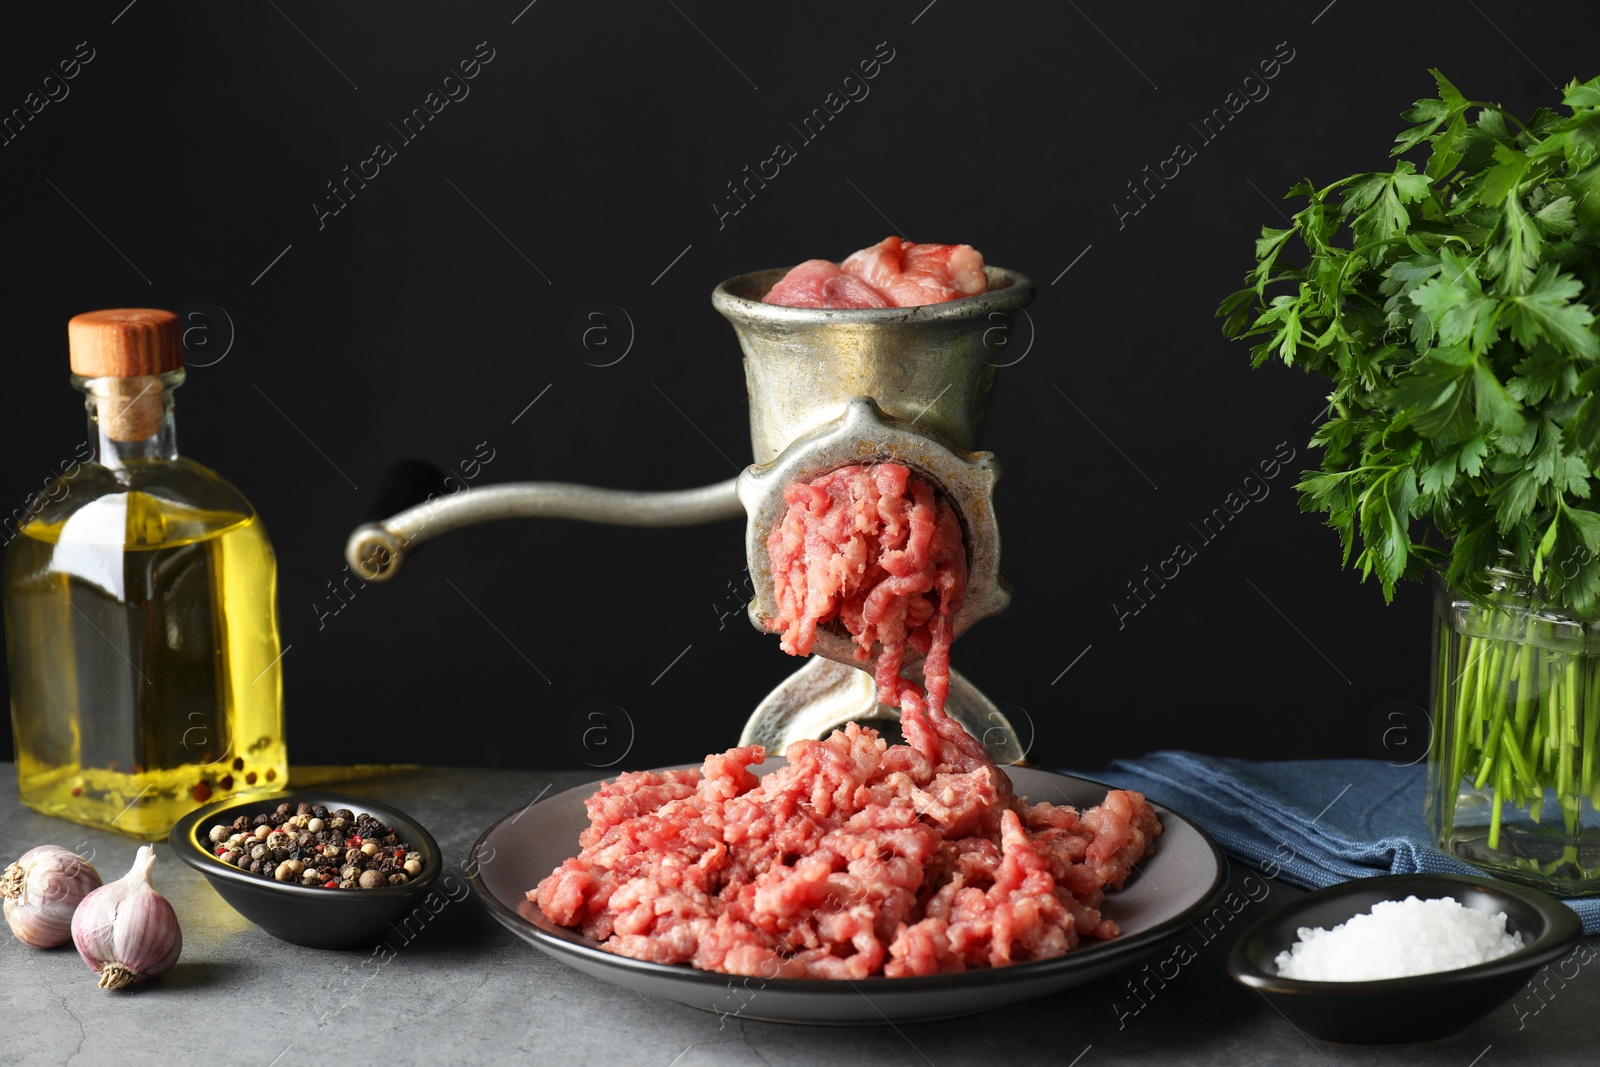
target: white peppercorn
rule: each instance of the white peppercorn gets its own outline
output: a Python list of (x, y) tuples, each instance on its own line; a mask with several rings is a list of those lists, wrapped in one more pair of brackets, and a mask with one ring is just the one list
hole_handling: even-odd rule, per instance
[(228, 837), (228, 829), (220, 824), (212, 828), (209, 834), (209, 840), (214, 844), (220, 844)]
[(305, 828), (312, 833), (320, 833), (325, 827), (324, 819), (316, 818), (312, 818), (305, 824)]
[(406, 875), (414, 877), (422, 871), (422, 864), (416, 860), (407, 859), (403, 865), (403, 869)]
[(254, 836), (257, 841), (264, 841), (273, 831), (272, 827), (266, 824), (261, 824), (256, 827), (254, 831)]

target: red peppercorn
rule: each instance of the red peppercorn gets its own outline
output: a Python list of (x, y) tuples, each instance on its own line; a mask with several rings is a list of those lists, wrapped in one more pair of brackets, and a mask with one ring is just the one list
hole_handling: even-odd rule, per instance
[(347, 847), (352, 848), (359, 848), (363, 843), (363, 838), (359, 835), (352, 835), (347, 842)]
[(78, 787), (74, 787), (71, 791), (71, 795), (76, 797), (82, 795), (82, 787), (80, 786)]
[(251, 771), (246, 774), (245, 778), (247, 785), (254, 785), (257, 779), (257, 775), (255, 771)]
[(218, 782), (219, 787), (225, 791), (233, 789), (233, 780), (232, 775), (224, 775)]
[(337, 880), (330, 879), (323, 884), (323, 888), (337, 888), (338, 884)]
[(220, 857), (225, 854), (229, 850), (224, 846), (219, 846), (214, 849), (214, 854)]
[(195, 785), (191, 791), (192, 796), (197, 802), (204, 803), (211, 797), (212, 793), (211, 787), (206, 781), (202, 780)]
[(396, 848), (393, 853), (395, 858), (403, 860), (406, 854), (406, 850), (402, 848)]

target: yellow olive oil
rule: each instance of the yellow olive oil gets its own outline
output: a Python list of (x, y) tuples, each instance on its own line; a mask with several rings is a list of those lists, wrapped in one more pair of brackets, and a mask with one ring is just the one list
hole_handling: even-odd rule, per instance
[(276, 562), (260, 520), (231, 486), (196, 463), (174, 460), (191, 485), (206, 485), (225, 501), (221, 510), (196, 508), (148, 491), (102, 492), (63, 518), (45, 516), (24, 526), (7, 550), (3, 577), (8, 658), (21, 800), (41, 812), (147, 839), (164, 836), (178, 818), (206, 800), (249, 789), (282, 788), (288, 779), (282, 727), (280, 653), (275, 604)]

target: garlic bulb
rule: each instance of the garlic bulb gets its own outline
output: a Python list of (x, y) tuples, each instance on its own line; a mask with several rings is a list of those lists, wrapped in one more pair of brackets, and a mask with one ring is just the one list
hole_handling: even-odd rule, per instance
[(24, 943), (37, 948), (52, 948), (71, 939), (71, 920), (78, 903), (89, 893), (100, 886), (102, 880), (92, 865), (71, 851), (54, 845), (43, 845), (30, 850), (7, 868), (0, 880), (0, 895), (6, 920), (15, 936)]
[(151, 886), (150, 871), (155, 857), (152, 846), (141, 846), (127, 876), (93, 891), (80, 902), (71, 922), (72, 937), (80, 954), (91, 969), (100, 975), (99, 987), (112, 989), (158, 977), (173, 967), (181, 953), (182, 937), (177, 918), (169, 902)]

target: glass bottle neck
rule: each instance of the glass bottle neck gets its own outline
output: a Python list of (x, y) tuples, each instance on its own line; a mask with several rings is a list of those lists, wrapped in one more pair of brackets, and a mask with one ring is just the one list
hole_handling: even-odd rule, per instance
[(73, 384), (85, 393), (89, 436), (96, 442), (96, 460), (104, 467), (115, 469), (146, 462), (172, 461), (178, 458), (174, 418), (174, 390), (183, 383), (185, 372), (179, 369), (162, 375), (125, 377), (73, 378)]

